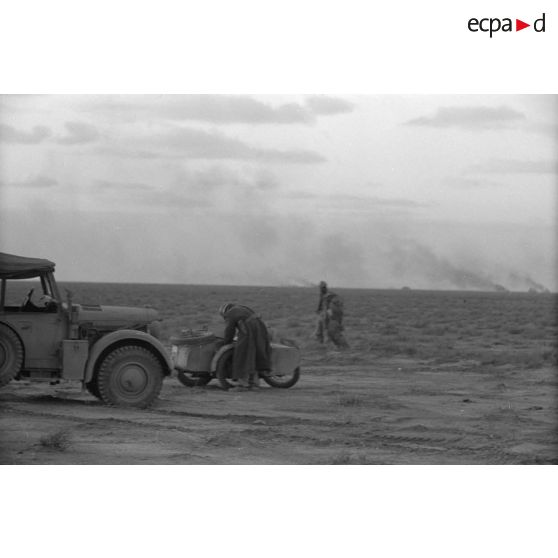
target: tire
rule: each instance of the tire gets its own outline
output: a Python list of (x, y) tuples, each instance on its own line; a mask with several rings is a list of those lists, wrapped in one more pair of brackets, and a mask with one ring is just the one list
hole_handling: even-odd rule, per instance
[(23, 364), (23, 347), (20, 340), (13, 330), (4, 324), (0, 324), (0, 387), (7, 385), (11, 380), (15, 378), (20, 371)]
[(97, 382), (97, 378), (95, 374), (91, 381), (86, 383), (85, 386), (88, 392), (92, 395), (98, 399), (101, 399)]
[(230, 381), (232, 373), (232, 369), (233, 349), (229, 349), (222, 354), (217, 363), (216, 368), (216, 377), (221, 387), (226, 391), (235, 385)]
[(212, 380), (212, 376), (208, 373), (195, 373), (184, 371), (178, 370), (177, 373), (178, 380), (184, 385), (188, 387), (202, 387), (208, 384)]
[(269, 385), (276, 388), (289, 388), (295, 385), (298, 381), (300, 377), (300, 367), (298, 367), (289, 375), (284, 375), (278, 376), (271, 373), (265, 374), (261, 374), (261, 378)]
[(144, 347), (133, 345), (125, 345), (111, 351), (103, 360), (97, 372), (97, 384), (100, 399), (108, 405), (145, 408), (152, 404), (161, 391), (163, 378), (163, 371), (161, 363), (153, 353)]

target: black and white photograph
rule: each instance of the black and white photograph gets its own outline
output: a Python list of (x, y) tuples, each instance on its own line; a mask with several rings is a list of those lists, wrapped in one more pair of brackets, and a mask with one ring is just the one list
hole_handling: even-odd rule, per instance
[(4, 73), (0, 89), (0, 464), (7, 485), (2, 519), (8, 556), (97, 556), (102, 552), (138, 556), (187, 552), (196, 556), (369, 555), (397, 556), (546, 555), (549, 545), (558, 458), (558, 263), (557, 259), (558, 93), (551, 69), (556, 42), (551, 6), (499, 1), (453, 5), (431, 1), (378, 6), (356, 0), (270, 3), (209, 1), (197, 7), (188, 2), (77, 4), (58, 0), (6, 7), (0, 39)]
[(3, 463), (24, 464), (497, 464), (557, 463), (555, 384), (558, 281), (553, 247), (558, 96), (550, 95), (189, 95), (7, 95), (1, 97), (2, 201), (2, 341)]

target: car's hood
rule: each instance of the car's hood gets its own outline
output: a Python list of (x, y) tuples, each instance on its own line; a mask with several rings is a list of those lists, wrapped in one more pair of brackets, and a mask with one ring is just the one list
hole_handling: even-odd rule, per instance
[(78, 305), (78, 323), (83, 324), (87, 323), (102, 328), (134, 329), (148, 324), (158, 319), (158, 312), (151, 308), (143, 308), (116, 306)]

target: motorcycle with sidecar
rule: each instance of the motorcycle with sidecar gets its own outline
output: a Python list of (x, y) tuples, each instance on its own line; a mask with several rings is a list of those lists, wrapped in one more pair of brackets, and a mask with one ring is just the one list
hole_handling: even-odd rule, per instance
[[(205, 386), (214, 379), (218, 381), (221, 387), (226, 390), (234, 386), (232, 379), (232, 363), (234, 344), (224, 344), (223, 338), (207, 330), (184, 330), (178, 335), (171, 336), (171, 360), (180, 382), (187, 387)], [(271, 387), (280, 388), (289, 388), (295, 385), (300, 377), (300, 349), (292, 342), (285, 339), (278, 342), (271, 341), (271, 370), (259, 373), (260, 378)]]

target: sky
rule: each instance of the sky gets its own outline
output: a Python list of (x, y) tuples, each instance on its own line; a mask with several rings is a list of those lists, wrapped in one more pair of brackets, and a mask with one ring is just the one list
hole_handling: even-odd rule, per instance
[(507, 290), (558, 290), (556, 255), (556, 191), (558, 175), (558, 95), (163, 95), (0, 95), (0, 251), (55, 260), (58, 280), (157, 283), (310, 286), (324, 279), (333, 287)]

